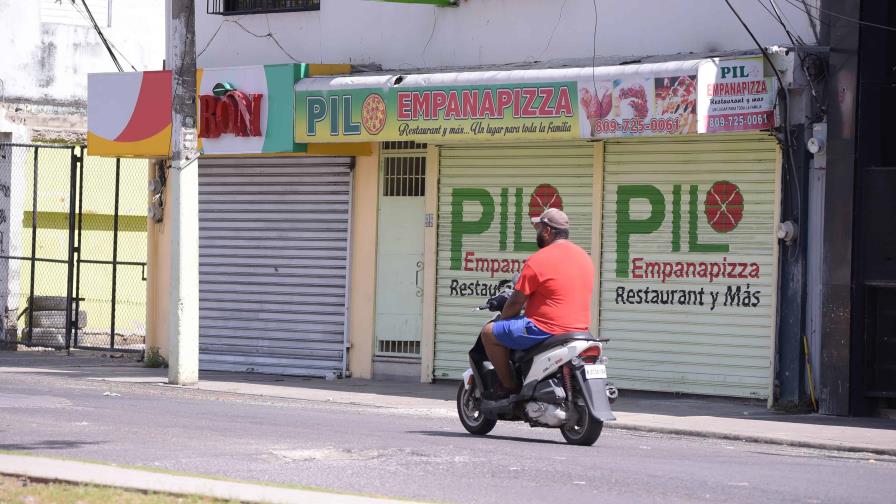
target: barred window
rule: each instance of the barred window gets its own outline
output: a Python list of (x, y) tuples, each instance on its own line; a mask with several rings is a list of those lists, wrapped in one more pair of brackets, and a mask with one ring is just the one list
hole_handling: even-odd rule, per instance
[(300, 11), (315, 11), (320, 10), (320, 0), (207, 0), (207, 12), (210, 14), (231, 15), (246, 14), (255, 14), (275, 12)]
[(388, 197), (414, 197), (425, 196), (426, 158), (426, 144), (420, 144), (412, 142), (384, 142), (381, 160), (383, 176), (382, 185), (382, 195)]

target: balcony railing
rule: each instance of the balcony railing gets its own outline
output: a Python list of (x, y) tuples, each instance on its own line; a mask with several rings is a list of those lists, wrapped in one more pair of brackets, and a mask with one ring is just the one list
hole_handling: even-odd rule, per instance
[(208, 14), (229, 15), (260, 14), (265, 13), (297, 11), (315, 11), (320, 10), (320, 0), (207, 0), (207, 10)]

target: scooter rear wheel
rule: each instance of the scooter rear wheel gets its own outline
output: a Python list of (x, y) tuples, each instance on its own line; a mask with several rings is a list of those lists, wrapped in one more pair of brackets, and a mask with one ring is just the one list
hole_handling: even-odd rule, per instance
[(564, 438), (569, 444), (583, 446), (590, 446), (594, 444), (601, 435), (603, 424), (601, 420), (595, 418), (584, 403), (583, 399), (576, 397), (575, 401), (578, 418), (575, 425), (565, 425), (561, 428), (561, 432)]
[(478, 385), (474, 382), (469, 388), (466, 388), (463, 383), (460, 384), (457, 395), (457, 409), (460, 421), (466, 430), (470, 433), (476, 435), (485, 435), (492, 431), (498, 420), (486, 418), (481, 411), (479, 406), (481, 402), (480, 398), (475, 396), (475, 391)]

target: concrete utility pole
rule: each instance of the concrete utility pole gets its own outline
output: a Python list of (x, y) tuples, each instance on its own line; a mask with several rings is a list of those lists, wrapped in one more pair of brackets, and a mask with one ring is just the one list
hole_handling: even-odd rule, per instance
[(192, 385), (198, 381), (198, 157), (196, 150), (196, 99), (195, 0), (171, 0), (171, 17), (168, 43), (170, 67), (173, 75), (173, 96), (171, 168), (167, 178), (167, 189), (166, 214), (171, 261), (169, 296), (169, 310), (167, 324), (169, 343), (169, 384)]

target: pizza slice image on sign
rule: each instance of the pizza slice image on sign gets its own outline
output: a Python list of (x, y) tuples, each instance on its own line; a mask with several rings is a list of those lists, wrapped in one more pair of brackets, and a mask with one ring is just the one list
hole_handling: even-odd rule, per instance
[(529, 209), (529, 214), (531, 218), (535, 218), (539, 217), (547, 210), (551, 208), (555, 208), (559, 210), (563, 210), (563, 201), (561, 196), (556, 188), (549, 184), (540, 184), (533, 192), (530, 198)]
[(727, 233), (735, 229), (743, 218), (744, 200), (742, 193), (737, 185), (727, 181), (721, 181), (713, 184), (706, 194), (705, 205), (705, 214), (709, 224), (713, 230), (719, 233)]
[(376, 93), (372, 93), (365, 98), (362, 107), (362, 116), (361, 121), (362, 125), (367, 132), (372, 135), (377, 135), (384, 129), (387, 117), (385, 103), (382, 97)]

